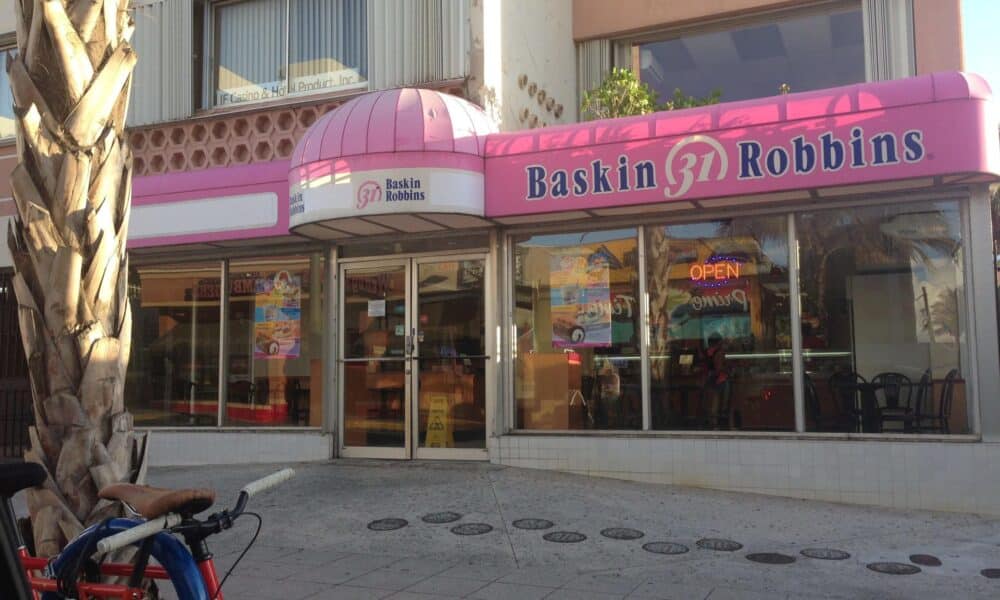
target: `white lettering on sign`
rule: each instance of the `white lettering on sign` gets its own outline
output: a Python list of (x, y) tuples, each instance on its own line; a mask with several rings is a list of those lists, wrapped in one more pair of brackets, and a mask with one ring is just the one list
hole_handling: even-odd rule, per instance
[(739, 306), (745, 313), (749, 308), (748, 301), (745, 290), (740, 289), (734, 289), (727, 294), (719, 295), (691, 296), (689, 303), (692, 308), (697, 311), (701, 311), (710, 308), (731, 307), (735, 305)]
[[(679, 197), (687, 193), (695, 182), (707, 182), (715, 170), (715, 180), (722, 180), (728, 172), (728, 160), (724, 149), (718, 141), (708, 136), (696, 135), (685, 138), (671, 149), (667, 156), (665, 163), (665, 171), (668, 184), (664, 189), (664, 194), (666, 198)], [(676, 166), (675, 161), (681, 151), (690, 146), (703, 152), (688, 151), (680, 155), (681, 164)], [(713, 170), (713, 162), (719, 165)], [(678, 186), (672, 191), (672, 186)], [(678, 182), (677, 175), (681, 176)]]

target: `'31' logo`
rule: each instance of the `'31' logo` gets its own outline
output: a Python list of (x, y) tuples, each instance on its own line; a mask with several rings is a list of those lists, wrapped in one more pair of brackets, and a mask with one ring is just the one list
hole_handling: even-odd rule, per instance
[(371, 203), (382, 201), (382, 190), (379, 184), (371, 180), (367, 180), (358, 187), (356, 194), (356, 209), (361, 210)]
[[(687, 193), (695, 182), (709, 181), (715, 172), (714, 180), (724, 179), (728, 169), (728, 161), (727, 156), (721, 144), (713, 138), (705, 135), (694, 135), (685, 138), (672, 147), (666, 158), (665, 168), (668, 185), (663, 189), (666, 198), (677, 198)], [(675, 160), (681, 164), (675, 166)], [(685, 148), (689, 151), (681, 153)]]

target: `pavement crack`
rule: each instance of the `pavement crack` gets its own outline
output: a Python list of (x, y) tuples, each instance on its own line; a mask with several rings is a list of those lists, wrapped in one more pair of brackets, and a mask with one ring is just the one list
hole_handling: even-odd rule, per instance
[(519, 560), (511, 539), (508, 524), (504, 515), (502, 507), (497, 496), (495, 483), (489, 472), (487, 472), (486, 477), (493, 495), (497, 511), (500, 517), (504, 532), (510, 548), (512, 556), (515, 562), (515, 566), (519, 569)]

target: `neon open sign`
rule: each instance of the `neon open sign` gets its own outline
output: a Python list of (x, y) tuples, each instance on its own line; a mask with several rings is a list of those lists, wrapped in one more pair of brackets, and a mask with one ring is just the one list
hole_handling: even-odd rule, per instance
[(701, 263), (696, 263), (691, 265), (689, 269), (690, 280), (699, 282), (706, 281), (722, 281), (739, 278), (741, 270), (741, 263), (733, 261), (717, 261), (719, 262)]

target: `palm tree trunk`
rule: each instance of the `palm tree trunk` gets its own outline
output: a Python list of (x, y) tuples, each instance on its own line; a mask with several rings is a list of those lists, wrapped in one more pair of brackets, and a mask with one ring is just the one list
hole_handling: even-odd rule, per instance
[(37, 554), (44, 556), (56, 553), (85, 526), (121, 512), (120, 506), (98, 498), (98, 489), (110, 483), (145, 479), (146, 437), (134, 435), (132, 417), (124, 408), (124, 382), (131, 338), (131, 314), (126, 295), (128, 266), (125, 245), (130, 208), (132, 161), (123, 130), (136, 56), (128, 42), (133, 29), (128, 0), (14, 0), (18, 53), (8, 67), (16, 107), (18, 164), (11, 175), (17, 215), (7, 234), (15, 265), (14, 285), (19, 305), (20, 327), (31, 380), (36, 422), (25, 459), (43, 465), (50, 475), (44, 487), (28, 491)]

